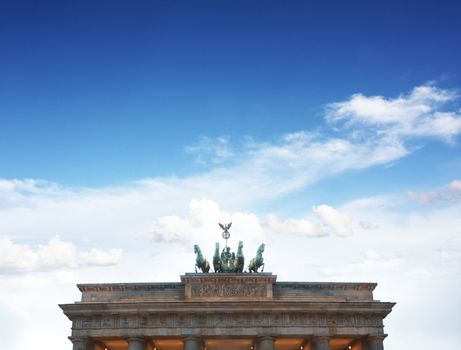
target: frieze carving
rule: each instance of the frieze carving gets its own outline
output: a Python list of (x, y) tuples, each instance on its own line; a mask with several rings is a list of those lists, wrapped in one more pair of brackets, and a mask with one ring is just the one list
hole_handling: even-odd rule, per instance
[(251, 314), (240, 313), (232, 314), (212, 314), (208, 315), (198, 314), (181, 314), (159, 313), (160, 314), (138, 315), (115, 315), (111, 317), (106, 316), (84, 317), (74, 318), (73, 329), (108, 329), (153, 328), (209, 328), (274, 327), (327, 327), (331, 328), (342, 327), (383, 327), (382, 316), (375, 314), (353, 314), (347, 313), (341, 314), (313, 313), (289, 313), (275, 314), (271, 313)]
[(375, 283), (331, 283), (327, 282), (321, 283), (316, 283), (308, 282), (310, 283), (298, 282), (281, 282), (276, 285), (276, 288), (281, 290), (286, 289), (303, 291), (328, 290), (351, 290), (358, 291), (362, 290), (369, 291), (373, 291), (377, 284)]
[(145, 283), (115, 284), (81, 284), (77, 285), (81, 292), (102, 292), (125, 291), (160, 291), (181, 289), (181, 285), (179, 283), (175, 283)]
[(201, 285), (193, 284), (191, 287), (191, 296), (194, 297), (267, 297), (267, 289), (266, 285), (256, 284), (205, 284)]

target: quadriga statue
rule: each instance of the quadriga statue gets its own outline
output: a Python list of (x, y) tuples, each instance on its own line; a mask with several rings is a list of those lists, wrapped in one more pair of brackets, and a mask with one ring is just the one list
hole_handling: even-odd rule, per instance
[(243, 272), (244, 266), (243, 241), (239, 241), (237, 250), (237, 254), (230, 251), (230, 247), (224, 247), (220, 254), (220, 248), (219, 243), (216, 243), (214, 256), (213, 257), (213, 263), (214, 271), (218, 273), (223, 273), (230, 272), (239, 273)]

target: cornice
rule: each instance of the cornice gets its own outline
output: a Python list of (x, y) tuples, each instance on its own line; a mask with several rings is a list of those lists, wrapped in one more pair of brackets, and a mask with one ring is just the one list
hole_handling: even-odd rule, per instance
[(318, 312), (333, 313), (342, 312), (351, 313), (378, 313), (385, 317), (392, 309), (395, 303), (389, 302), (381, 302), (375, 301), (363, 302), (289, 302), (265, 301), (267, 302), (214, 302), (210, 303), (202, 302), (166, 302), (162, 303), (142, 302), (94, 303), (85, 303), (63, 304), (59, 305), (67, 316), (82, 314), (86, 315), (93, 314), (125, 314), (148, 313), (182, 314), (201, 313), (215, 314), (260, 313), (278, 313), (282, 312), (289, 313), (314, 313)]

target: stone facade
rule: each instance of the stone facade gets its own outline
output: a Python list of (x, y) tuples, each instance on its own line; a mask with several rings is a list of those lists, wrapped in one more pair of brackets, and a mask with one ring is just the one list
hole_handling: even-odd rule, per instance
[(212, 350), (225, 349), (225, 344), (233, 344), (232, 349), (251, 350), (340, 350), (352, 349), (365, 350), (383, 349), (383, 341), (386, 335), (383, 329), (383, 320), (393, 307), (394, 303), (375, 301), (372, 293), (377, 284), (369, 283), (336, 283), (276, 282), (276, 276), (269, 273), (246, 274), (187, 274), (181, 277), (181, 283), (82, 284), (78, 286), (82, 294), (81, 302), (59, 305), (72, 323), (72, 334), (70, 338), (74, 345), (73, 349), (145, 350)]

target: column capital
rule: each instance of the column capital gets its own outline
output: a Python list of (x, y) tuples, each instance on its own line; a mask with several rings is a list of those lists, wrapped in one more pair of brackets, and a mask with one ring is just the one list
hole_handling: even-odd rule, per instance
[(72, 343), (77, 342), (91, 342), (91, 339), (88, 337), (81, 337), (69, 336), (68, 338)]
[(313, 346), (313, 350), (329, 350), (329, 339), (331, 339), (327, 336), (321, 335), (314, 335), (314, 336), (312, 339)]
[(94, 348), (94, 344), (92, 340), (88, 337), (79, 337), (69, 336), (68, 338), (73, 344), (73, 350), (91, 350)]
[(202, 337), (198, 335), (183, 335), (182, 337), (184, 341), (189, 340), (194, 341), (198, 341), (202, 342)]
[(125, 340), (130, 341), (136, 341), (145, 342), (146, 340), (147, 339), (143, 336), (129, 336), (131, 337), (126, 337)]
[(261, 341), (266, 340), (275, 341), (276, 337), (272, 335), (259, 335), (256, 339), (256, 341)]
[(256, 349), (259, 350), (275, 350), (275, 336), (270, 335), (266, 334), (260, 334), (256, 339)]
[(313, 341), (328, 340), (331, 338), (329, 336), (321, 335), (314, 335), (312, 339)]
[(147, 345), (146, 344), (146, 338), (141, 336), (133, 336), (125, 338), (127, 340), (128, 344), (128, 350), (146, 350)]
[(382, 350), (384, 349), (383, 342), (386, 336), (387, 335), (382, 334), (380, 335), (369, 335), (365, 338), (364, 345), (364, 349), (367, 350)]
[(387, 336), (387, 334), (382, 334), (380, 335), (369, 335), (365, 338), (368, 340), (368, 339), (371, 340), (381, 340), (381, 341), (385, 339)]
[(185, 350), (201, 350), (204, 348), (203, 341), (202, 337), (197, 335), (184, 335), (183, 338), (184, 347), (182, 348)]

